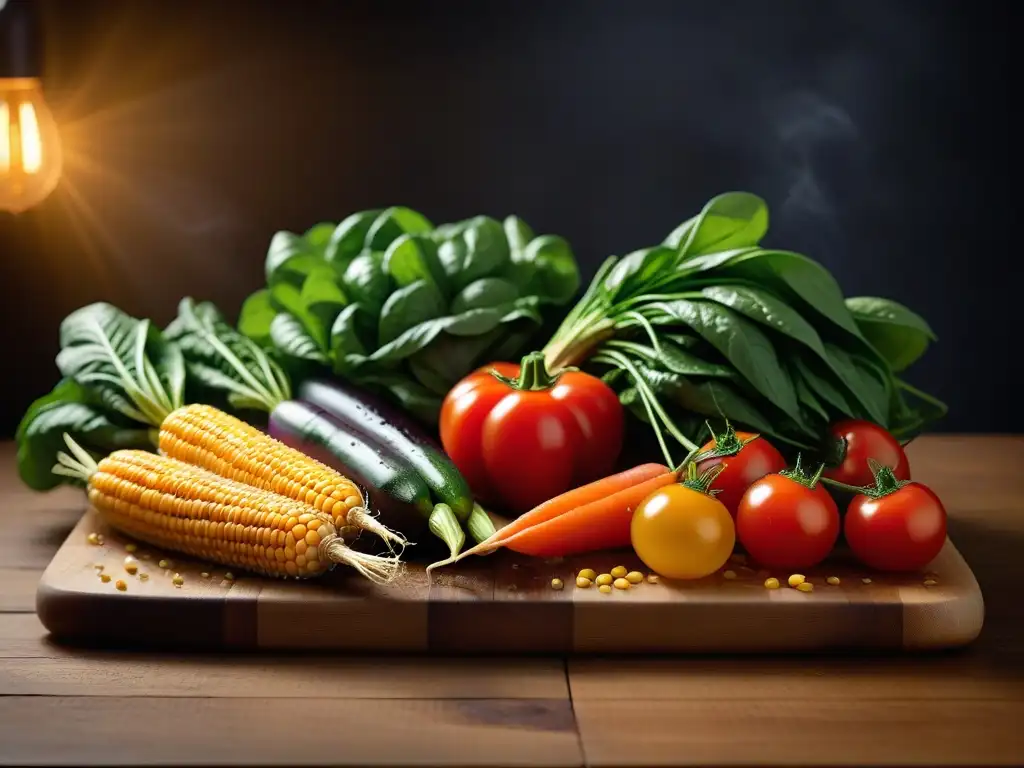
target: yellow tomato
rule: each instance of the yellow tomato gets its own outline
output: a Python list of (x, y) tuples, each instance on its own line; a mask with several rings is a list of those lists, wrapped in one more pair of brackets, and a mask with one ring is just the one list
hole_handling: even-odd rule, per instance
[(709, 575), (726, 563), (735, 546), (735, 525), (726, 507), (715, 498), (680, 484), (673, 484), (655, 491), (638, 506), (631, 520), (631, 543), (638, 557), (653, 571), (667, 578), (694, 579)]

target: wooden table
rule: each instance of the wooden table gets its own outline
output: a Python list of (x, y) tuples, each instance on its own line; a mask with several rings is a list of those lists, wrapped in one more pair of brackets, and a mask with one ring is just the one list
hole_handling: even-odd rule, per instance
[(35, 587), (42, 571), (85, 507), (82, 494), (69, 488), (41, 496), (22, 489), (13, 472), (13, 446), (0, 445), (0, 764), (314, 765), (625, 766), (668, 765), (1024, 765), (1024, 437), (937, 436), (920, 439), (909, 448), (916, 476), (939, 492), (951, 514), (950, 534), (977, 575), (986, 599), (986, 625), (979, 640), (967, 650), (928, 656), (799, 657), (642, 659), (448, 659), (376, 657), (173, 655), (61, 647), (48, 640), (34, 612)]

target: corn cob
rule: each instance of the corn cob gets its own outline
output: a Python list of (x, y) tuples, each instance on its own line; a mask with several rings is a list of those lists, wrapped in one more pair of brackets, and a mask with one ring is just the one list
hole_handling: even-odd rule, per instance
[(76, 458), (60, 452), (54, 472), (86, 481), (89, 501), (111, 526), (140, 541), (201, 559), (270, 576), (305, 578), (318, 576), (339, 564), (348, 565), (375, 582), (385, 583), (394, 578), (399, 568), (398, 559), (364, 554), (350, 549), (339, 535), (331, 517), (302, 502), (225, 478), (173, 458), (139, 450), (118, 450), (97, 463), (66, 434), (65, 441)]
[(362, 492), (353, 482), (337, 471), (264, 433), (241, 420), (214, 407), (202, 404), (191, 404), (175, 409), (160, 423), (159, 448), (164, 455), (208, 470), (216, 474), (257, 488), (274, 492), (309, 505), (332, 518), (335, 527), (343, 536), (365, 529), (390, 543), (407, 544), (405, 538), (378, 522), (367, 512)]

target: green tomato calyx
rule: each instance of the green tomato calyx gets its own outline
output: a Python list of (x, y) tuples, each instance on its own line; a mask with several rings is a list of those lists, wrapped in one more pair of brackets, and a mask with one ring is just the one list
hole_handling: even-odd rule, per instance
[(514, 378), (503, 376), (495, 370), (490, 371), (491, 375), (509, 387), (519, 391), (544, 391), (554, 387), (563, 373), (578, 370), (572, 367), (561, 368), (557, 374), (551, 375), (547, 369), (544, 354), (540, 352), (532, 352), (522, 357), (519, 377)]
[(825, 468), (825, 464), (821, 463), (813, 473), (803, 466), (802, 454), (798, 453), (793, 467), (779, 471), (779, 475), (792, 480), (812, 490), (817, 486), (819, 480), (822, 480), (822, 474)]
[(736, 455), (748, 444), (759, 438), (760, 434), (755, 434), (741, 441), (733, 425), (726, 418), (724, 431), (716, 433), (709, 420), (705, 423), (712, 437), (713, 446), (706, 451), (699, 453), (693, 460), (699, 462), (709, 458), (723, 457)]
[(691, 462), (686, 465), (686, 479), (680, 483), (685, 487), (703, 494), (713, 497), (720, 493), (722, 489), (710, 489), (711, 485), (724, 468), (721, 464), (716, 465), (699, 474), (696, 463)]
[(855, 494), (862, 495), (875, 499), (881, 498), (896, 492), (912, 481), (906, 480), (899, 480), (896, 476), (893, 468), (882, 464), (873, 458), (868, 458), (867, 462), (873, 476), (874, 481), (872, 485), (866, 486), (855, 486), (847, 484), (828, 478), (823, 478), (823, 482), (832, 487)]

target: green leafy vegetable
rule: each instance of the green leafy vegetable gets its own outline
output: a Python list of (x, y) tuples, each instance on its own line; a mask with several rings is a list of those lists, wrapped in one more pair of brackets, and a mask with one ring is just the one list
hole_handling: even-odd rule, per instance
[(661, 244), (607, 260), (543, 349), (549, 371), (556, 373), (570, 366), (602, 366), (604, 379), (619, 392), (620, 399), (633, 415), (651, 426), (669, 465), (677, 458), (669, 437), (689, 452), (696, 448), (698, 417), (722, 418), (770, 436), (791, 450), (813, 450), (821, 444), (830, 422), (846, 417), (866, 418), (912, 435), (945, 412), (943, 404), (895, 377), (921, 355), (934, 336), (922, 318), (892, 301), (865, 297), (845, 299), (835, 278), (820, 264), (799, 253), (759, 247), (768, 226), (768, 206), (756, 195), (732, 191), (709, 200), (699, 214), (681, 223)]

